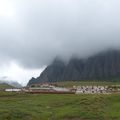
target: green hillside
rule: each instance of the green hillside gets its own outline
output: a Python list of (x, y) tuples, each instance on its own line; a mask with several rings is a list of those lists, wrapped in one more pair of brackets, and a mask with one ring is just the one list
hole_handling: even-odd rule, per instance
[(14, 87), (5, 83), (0, 83), (0, 89), (12, 88)]
[(96, 85), (101, 86), (99, 85), (103, 86), (107, 86), (116, 85), (120, 85), (120, 82), (110, 82), (102, 81), (104, 82), (98, 81), (80, 81), (82, 82), (74, 81), (76, 82), (71, 81), (68, 81), (64, 82), (56, 82), (54, 83), (60, 86), (68, 87), (79, 86), (90, 86), (88, 85), (95, 86), (93, 85), (98, 86)]

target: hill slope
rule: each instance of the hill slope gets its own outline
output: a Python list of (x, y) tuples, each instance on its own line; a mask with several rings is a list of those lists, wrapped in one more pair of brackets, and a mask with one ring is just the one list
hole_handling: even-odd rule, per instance
[(110, 50), (108, 51), (102, 52), (100, 53), (83, 60), (81, 59), (75, 58), (71, 59), (67, 65), (65, 65), (63, 61), (56, 59), (58, 60), (54, 60), (52, 64), (47, 67), (46, 68), (37, 79), (33, 78), (29, 81), (28, 85), (30, 84), (44, 82), (51, 82), (68, 81), (73, 81), (90, 80), (105, 80), (119, 78), (120, 76), (120, 51), (116, 50)]
[(6, 83), (0, 83), (0, 90), (4, 89), (13, 88), (15, 88), (13, 86), (9, 85)]

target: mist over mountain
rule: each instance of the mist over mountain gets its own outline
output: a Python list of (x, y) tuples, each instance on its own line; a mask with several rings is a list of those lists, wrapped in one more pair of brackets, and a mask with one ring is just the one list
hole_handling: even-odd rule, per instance
[[(68, 60), (74, 55), (78, 56), (78, 58), (82, 58), (87, 56), (87, 57), (106, 49), (111, 48), (120, 48), (120, 6), (119, 8), (120, 1), (118, 0), (112, 1), (114, 0), (43, 0), (25, 0), (27, 1), (22, 0), (18, 1), (12, 0), (6, 5), (11, 8), (14, 14), (10, 17), (6, 17), (0, 14), (0, 56), (0, 64), (6, 63), (10, 61), (15, 61), (22, 66), (30, 69), (37, 68), (50, 64), (56, 56), (61, 56), (63, 59)], [(4, 4), (1, 4), (6, 8), (4, 1), (6, 0), (2, 0)]]
[(0, 84), (7, 84), (17, 88), (21, 88), (23, 86), (17, 82), (18, 81), (6, 80), (0, 80)]
[(38, 78), (33, 78), (29, 81), (28, 85), (36, 83), (52, 82), (69, 81), (73, 81), (92, 80), (109, 81), (116, 81), (116, 80), (120, 81), (120, 50), (107, 50), (109, 51), (105, 51), (92, 56), (85, 59), (74, 58), (70, 59), (70, 61), (66, 64), (62, 61), (58, 59), (55, 59), (53, 62), (53, 63), (46, 67), (46, 68), (41, 74)]

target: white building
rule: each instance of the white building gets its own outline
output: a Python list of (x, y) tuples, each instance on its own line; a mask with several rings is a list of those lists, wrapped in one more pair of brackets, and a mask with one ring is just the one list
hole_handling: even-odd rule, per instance
[(10, 89), (5, 89), (6, 92), (20, 92), (22, 90), (17, 88), (12, 88)]

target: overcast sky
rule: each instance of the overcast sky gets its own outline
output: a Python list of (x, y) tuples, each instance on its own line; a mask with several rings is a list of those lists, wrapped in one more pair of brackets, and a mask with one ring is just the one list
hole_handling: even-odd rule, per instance
[(119, 48), (120, 46), (120, 0), (0, 0), (0, 77), (7, 76), (7, 79), (11, 79), (16, 80), (21, 83), (25, 85), (32, 76), (37, 77), (44, 68), (47, 65), (57, 56), (61, 56), (62, 58), (67, 59), (71, 58), (71, 56), (76, 55), (80, 57), (80, 58), (88, 56), (105, 49), (112, 48)]

